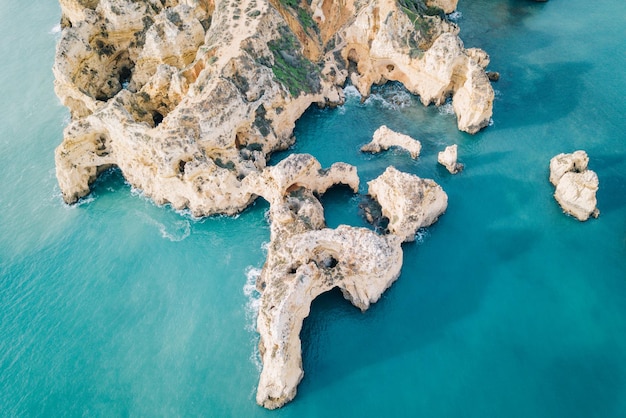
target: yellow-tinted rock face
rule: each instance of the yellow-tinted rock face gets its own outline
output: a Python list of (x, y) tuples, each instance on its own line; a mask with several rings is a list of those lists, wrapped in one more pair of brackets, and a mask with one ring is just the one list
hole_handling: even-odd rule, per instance
[(494, 95), (483, 69), (489, 59), (481, 50), (464, 50), (455, 25), (436, 16), (425, 15), (414, 3), (391, 0), (347, 1), (320, 0), (291, 6), (281, 1), (245, 0), (240, 2), (189, 0), (183, 1), (61, 0), (64, 28), (58, 46), (54, 68), (56, 93), (71, 111), (72, 119), (56, 154), (57, 176), (65, 200), (70, 203), (89, 193), (90, 185), (101, 170), (114, 164), (120, 168), (129, 182), (159, 203), (169, 203), (178, 208), (189, 207), (195, 215), (238, 212), (250, 203), (251, 196), (242, 190), (241, 179), (265, 168), (267, 153), (291, 145), (294, 123), (312, 103), (337, 105), (343, 101), (342, 87), (348, 77), (365, 96), (373, 84), (397, 79), (426, 103), (442, 104), (447, 97), (452, 97), (460, 129), (473, 132), (488, 124)]

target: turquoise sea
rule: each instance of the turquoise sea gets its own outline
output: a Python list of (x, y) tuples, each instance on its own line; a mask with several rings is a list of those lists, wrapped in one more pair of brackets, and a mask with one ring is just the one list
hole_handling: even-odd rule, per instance
[[(239, 216), (198, 219), (155, 205), (127, 185), (118, 171), (108, 172), (98, 181), (91, 196), (71, 208), (62, 203), (54, 172), (54, 148), (60, 143), (68, 115), (53, 93), (52, 67), (60, 10), (55, 0), (23, 2), (0, 0), (0, 369), (0, 416), (98, 416), (368, 417), (399, 416), (446, 417), (626, 417), (626, 45), (626, 3), (622, 0), (551, 0), (545, 3), (522, 0), (461, 0), (457, 18), (466, 47), (482, 47), (491, 54), (491, 69), (501, 72), (492, 125), (475, 136), (459, 133), (447, 108), (425, 108), (396, 84), (380, 88), (363, 105), (353, 93), (344, 107), (331, 110), (310, 109), (297, 124), (295, 152), (311, 152), (326, 166), (338, 160), (358, 165), (362, 189), (388, 165), (436, 180), (449, 194), (449, 209), (433, 227), (420, 232), (417, 242), (405, 246), (403, 275), (368, 312), (362, 313), (333, 291), (316, 299), (302, 332), (305, 376), (294, 401), (278, 411), (267, 411), (254, 404), (259, 369), (254, 324), (255, 293), (251, 284), (264, 260), (263, 246), (269, 239), (265, 202), (260, 201)], [(581, 223), (561, 212), (547, 178), (550, 157), (584, 148), (601, 182), (598, 197), (600, 218)], [(396, 150), (374, 156), (357, 152), (381, 123), (422, 141), (422, 156), (416, 161)], [(323, 197), (329, 225), (364, 225), (358, 213), (359, 196), (338, 187)], [(436, 152), (457, 143), (465, 171), (453, 177), (436, 163)]]

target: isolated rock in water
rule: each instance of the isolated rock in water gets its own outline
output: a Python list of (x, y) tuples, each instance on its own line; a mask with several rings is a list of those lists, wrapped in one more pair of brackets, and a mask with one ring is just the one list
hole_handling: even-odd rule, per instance
[(391, 147), (394, 146), (402, 148), (408, 151), (413, 159), (418, 159), (421, 149), (421, 143), (407, 135), (395, 132), (384, 125), (377, 129), (374, 133), (372, 141), (361, 148), (362, 152), (378, 153)]
[(370, 304), (376, 302), (384, 291), (396, 280), (400, 273), (402, 262), (401, 240), (392, 235), (381, 236), (370, 230), (341, 225), (336, 229), (313, 230), (287, 238), (281, 246), (271, 248), (262, 274), (264, 278), (261, 302), (257, 324), (260, 340), (259, 346), (263, 365), (257, 393), (257, 403), (269, 409), (278, 408), (295, 397), (297, 385), (303, 377), (300, 335), (303, 319), (309, 315), (311, 302), (319, 295), (336, 287), (341, 289), (345, 297), (362, 310), (366, 310)]
[(591, 216), (598, 218), (599, 212), (597, 205), (596, 193), (599, 187), (599, 180), (596, 173), (587, 169), (589, 159), (585, 151), (577, 151), (571, 154), (560, 154), (552, 158), (550, 162), (550, 180), (556, 187), (554, 196), (564, 211), (581, 221), (585, 221)]
[(463, 169), (463, 164), (457, 163), (457, 145), (455, 144), (445, 148), (445, 150), (438, 153), (438, 162), (446, 168), (451, 174), (455, 174), (459, 172)]
[(555, 187), (566, 172), (572, 172), (581, 173), (587, 170), (589, 158), (586, 152), (581, 149), (570, 154), (562, 153), (554, 157), (550, 161), (550, 181)]
[(368, 193), (381, 205), (383, 215), (389, 219), (388, 230), (393, 234), (397, 235), (405, 242), (414, 241), (416, 232), (420, 228), (432, 225), (447, 208), (447, 195), (439, 185), (430, 179), (422, 179), (415, 175), (401, 172), (393, 167), (388, 167), (382, 175), (368, 183)]

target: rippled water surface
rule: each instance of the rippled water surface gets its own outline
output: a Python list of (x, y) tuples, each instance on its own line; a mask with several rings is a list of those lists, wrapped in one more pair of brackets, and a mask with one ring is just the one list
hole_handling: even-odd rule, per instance
[[(218, 217), (199, 220), (152, 203), (128, 185), (118, 171), (109, 172), (98, 181), (91, 196), (72, 208), (62, 203), (54, 172), (54, 148), (60, 143), (68, 115), (54, 95), (51, 69), (60, 11), (54, 1), (19, 2), (0, 0), (0, 210), (0, 416), (304, 416), (553, 417), (557, 416), (616, 417), (626, 416), (626, 147), (626, 48), (626, 3), (620, 0), (582, 1), (462, 0), (456, 18), (467, 47), (482, 47), (491, 54), (491, 69), (501, 72), (492, 125), (474, 137), (457, 131), (449, 108), (424, 108), (398, 85), (385, 86), (362, 103), (354, 92), (343, 108), (309, 110), (296, 126), (297, 143), (290, 152), (311, 152), (325, 167), (338, 160), (358, 165), (362, 190), (389, 165), (438, 181), (449, 195), (449, 209), (432, 228), (420, 232), (417, 242), (405, 246), (403, 275), (367, 313), (361, 313), (334, 291), (317, 298), (302, 331), (305, 376), (295, 401), (278, 411), (265, 411), (253, 401), (259, 372), (254, 316), (258, 296), (252, 285), (265, 257), (263, 246), (269, 240), (265, 202), (260, 201), (236, 218)], [(549, 159), (557, 153), (585, 149), (600, 180), (599, 218), (582, 223), (562, 214), (547, 178)], [(416, 161), (397, 149), (375, 156), (357, 151), (382, 123), (422, 141), (422, 156)], [(365, 225), (357, 212), (360, 196), (338, 187), (323, 197), (329, 225)], [(453, 177), (436, 163), (436, 152), (457, 143), (465, 171)]]

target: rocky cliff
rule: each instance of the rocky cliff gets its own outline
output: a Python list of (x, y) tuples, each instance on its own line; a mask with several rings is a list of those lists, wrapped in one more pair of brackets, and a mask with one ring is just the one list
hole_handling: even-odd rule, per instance
[(427, 103), (441, 104), (451, 96), (460, 128), (472, 133), (489, 123), (494, 93), (484, 72), (489, 57), (481, 50), (463, 48), (456, 25), (446, 20), (441, 7), (448, 11), (456, 2), (398, 0), (363, 0), (298, 2), (294, 0), (248, 0), (240, 1), (186, 0), (61, 0), (63, 29), (54, 64), (55, 89), (62, 102), (71, 109), (72, 119), (56, 152), (57, 176), (65, 201), (71, 203), (90, 192), (90, 185), (101, 171), (116, 164), (128, 181), (159, 203), (170, 203), (176, 208), (188, 207), (195, 215), (232, 214), (244, 209), (255, 197), (240, 182), (251, 173), (263, 170), (268, 153), (290, 146), (295, 122), (311, 104), (335, 105), (343, 102), (342, 88), (348, 79), (366, 96), (372, 84), (398, 80)]

